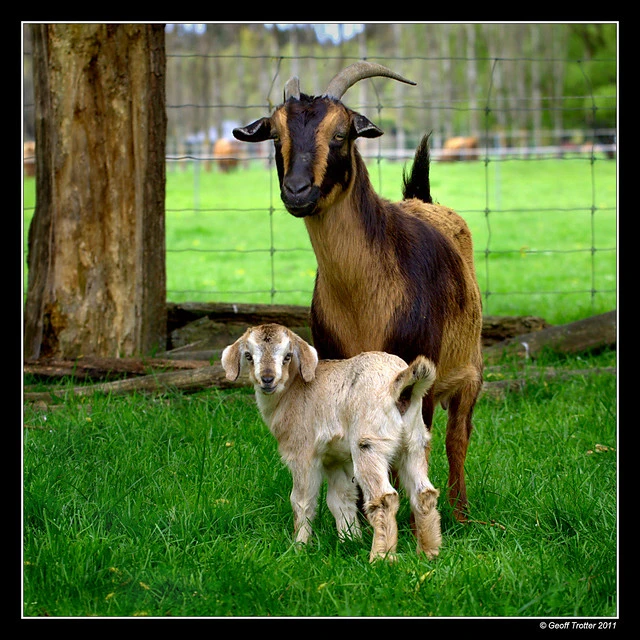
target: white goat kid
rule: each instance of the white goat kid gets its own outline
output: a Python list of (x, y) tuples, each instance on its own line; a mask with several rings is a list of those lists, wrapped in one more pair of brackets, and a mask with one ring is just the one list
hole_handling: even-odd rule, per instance
[(243, 336), (223, 351), (222, 362), (227, 378), (234, 380), (245, 370), (254, 386), (258, 407), (265, 422), (278, 442), (280, 455), (292, 474), (293, 486), (291, 497), (296, 542), (305, 543), (309, 540), (323, 476), (327, 478), (327, 505), (335, 518), (339, 536), (360, 535), (358, 520), (358, 486), (363, 494), (365, 514), (374, 531), (370, 559), (393, 557), (397, 543), (396, 513), (399, 505), (398, 493), (390, 482), (390, 470), (394, 469), (409, 498), (414, 517), (418, 551), (432, 557), (437, 555), (441, 544), (440, 517), (436, 507), (439, 493), (428, 479), (427, 455), (430, 437), (421, 416), (421, 399), (435, 381), (435, 365), (422, 355), (409, 365), (396, 355), (371, 351), (345, 360), (318, 361), (316, 350), (284, 326), (268, 324), (248, 329)]

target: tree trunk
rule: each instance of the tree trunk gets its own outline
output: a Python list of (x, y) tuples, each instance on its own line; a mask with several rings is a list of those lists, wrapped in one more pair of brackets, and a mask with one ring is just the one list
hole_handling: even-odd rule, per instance
[(42, 356), (69, 358), (91, 355), (116, 357), (149, 353), (156, 348), (164, 348), (166, 333), (165, 230), (164, 221), (166, 112), (164, 25), (122, 24), (33, 24), (36, 143), (38, 149), (36, 173), (36, 209), (29, 232), (28, 289), (25, 311), (25, 358), (30, 359)]

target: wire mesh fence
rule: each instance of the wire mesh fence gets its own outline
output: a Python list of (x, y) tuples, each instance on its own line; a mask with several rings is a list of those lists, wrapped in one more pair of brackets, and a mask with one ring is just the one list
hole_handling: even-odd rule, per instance
[[(381, 79), (362, 82), (345, 96), (344, 103), (369, 117), (386, 132), (381, 138), (358, 142), (377, 192), (384, 197), (399, 200), (403, 167), (410, 160), (420, 136), (431, 131), (432, 191), (436, 200), (456, 210), (467, 220), (474, 236), (476, 266), (486, 313), (553, 315), (554, 305), (580, 306), (579, 315), (607, 310), (616, 303), (616, 96), (593, 92), (592, 77), (612, 60), (559, 60), (552, 56), (490, 57), (404, 55), (370, 58), (419, 81), (419, 90)], [(315, 275), (315, 258), (302, 222), (289, 216), (281, 204), (272, 146), (267, 143), (216, 148), (216, 144), (233, 141), (232, 128), (269, 114), (281, 100), (283, 84), (294, 73), (301, 77), (302, 91), (319, 94), (334, 72), (358, 58), (324, 55), (251, 55), (181, 50), (167, 41), (167, 298), (174, 301), (260, 302), (274, 304), (309, 304)], [(581, 90), (569, 96), (555, 80), (544, 83), (539, 76), (554, 76), (561, 66), (563, 74), (581, 78)], [(32, 107), (25, 96), (25, 123)], [(25, 176), (30, 158), (25, 150)], [(443, 76), (452, 79), (443, 86)]]
[[(555, 130), (495, 126), (497, 109), (508, 115), (513, 109), (526, 111), (583, 110), (590, 96), (540, 99), (535, 107), (521, 101), (512, 106), (493, 99), (490, 76), (484, 98), (474, 107), (457, 105), (458, 115), (476, 109), (478, 130), (457, 129), (447, 139), (445, 125), (432, 128), (432, 184), (438, 201), (457, 210), (470, 223), (475, 241), (476, 265), (486, 312), (534, 314), (560, 303), (582, 307), (582, 315), (615, 307), (616, 285), (615, 176), (616, 130), (595, 126), (596, 118), (585, 118), (585, 126)], [(212, 262), (223, 263), (229, 275), (245, 274), (244, 285), (226, 288), (205, 285), (187, 290), (169, 289), (169, 296), (179, 300), (191, 298), (233, 301), (309, 304), (316, 263), (301, 222), (288, 216), (280, 201), (271, 144), (237, 146), (225, 158), (237, 162), (235, 189), (256, 178), (250, 167), (263, 167), (271, 179), (265, 179), (256, 209), (204, 208), (208, 190), (223, 190), (221, 183), (235, 180), (219, 165), (210, 140), (203, 136), (169, 156), (172, 172), (191, 171), (194, 193), (194, 211), (208, 215), (221, 215), (239, 231), (233, 246), (218, 246), (214, 237), (209, 245), (186, 248), (167, 247), (169, 262), (174, 252), (207, 254)], [(417, 139), (424, 131), (400, 132), (392, 123), (401, 107), (434, 111), (452, 109), (451, 105), (407, 101), (399, 103), (381, 93), (369, 103), (344, 101), (376, 122), (390, 123), (390, 131), (375, 141), (358, 141), (375, 186), (381, 196), (399, 198), (402, 166), (411, 159)], [(233, 117), (224, 121), (223, 136), (230, 137), (229, 128), (270, 113), (277, 101), (274, 89), (263, 105), (236, 104)], [(446, 179), (474, 181), (475, 185), (464, 184), (465, 197), (447, 197)], [(263, 242), (246, 246), (241, 242), (248, 226), (262, 227)], [(273, 68), (270, 86), (281, 88), (286, 78), (281, 72), (282, 60), (271, 60)], [(539, 186), (530, 199), (514, 197), (512, 192), (527, 191), (529, 179)], [(171, 105), (170, 118), (178, 118), (179, 110), (190, 107)], [(167, 216), (180, 214), (168, 202)], [(509, 64), (527, 64), (530, 60), (509, 60)], [(215, 111), (218, 107), (212, 103), (205, 107)], [(254, 264), (250, 274), (246, 263)], [(457, 141), (459, 148), (449, 146)]]

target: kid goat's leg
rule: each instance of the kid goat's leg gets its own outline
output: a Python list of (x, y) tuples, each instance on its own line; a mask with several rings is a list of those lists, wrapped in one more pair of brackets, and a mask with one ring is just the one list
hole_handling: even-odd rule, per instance
[(386, 557), (392, 560), (397, 544), (397, 528), (396, 515), (399, 505), (398, 494), (389, 481), (389, 460), (391, 456), (393, 445), (386, 439), (374, 437), (361, 437), (353, 449), (354, 471), (363, 493), (365, 514), (373, 529), (373, 539), (370, 555), (370, 561)]
[(417, 541), (417, 551), (424, 553), (429, 557), (437, 556), (441, 545), (440, 515), (437, 509), (438, 490), (434, 488), (428, 477), (428, 456), (430, 447), (426, 438), (427, 433), (421, 423), (417, 421), (410, 430), (405, 449), (398, 460), (398, 476), (409, 497), (412, 510), (412, 522)]
[(335, 519), (339, 537), (347, 536), (357, 537), (361, 534), (358, 519), (358, 507), (359, 489), (355, 481), (352, 464), (345, 467), (336, 467), (326, 470), (328, 483), (327, 490), (327, 504)]
[(380, 558), (393, 559), (397, 545), (397, 526), (396, 515), (399, 505), (398, 493), (391, 486), (391, 491), (365, 502), (365, 513), (374, 530), (373, 540), (370, 555), (370, 562)]
[(319, 461), (301, 460), (294, 466), (290, 467), (293, 481), (293, 486), (290, 498), (294, 520), (294, 534), (295, 542), (305, 544), (307, 543), (312, 533), (312, 528), (311, 524), (315, 516), (319, 492), (322, 481), (322, 473)]

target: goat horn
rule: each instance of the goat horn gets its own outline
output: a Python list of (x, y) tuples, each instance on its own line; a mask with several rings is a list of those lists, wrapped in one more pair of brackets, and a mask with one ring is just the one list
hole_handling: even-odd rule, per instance
[(403, 77), (387, 68), (382, 65), (365, 61), (361, 61), (353, 64), (347, 67), (337, 74), (330, 82), (324, 95), (331, 98), (340, 99), (348, 89), (360, 80), (370, 77), (379, 76), (391, 78), (407, 84), (416, 85), (416, 83)]
[(289, 98), (300, 99), (300, 84), (298, 76), (293, 76), (286, 82), (284, 90), (284, 101), (286, 102)]

